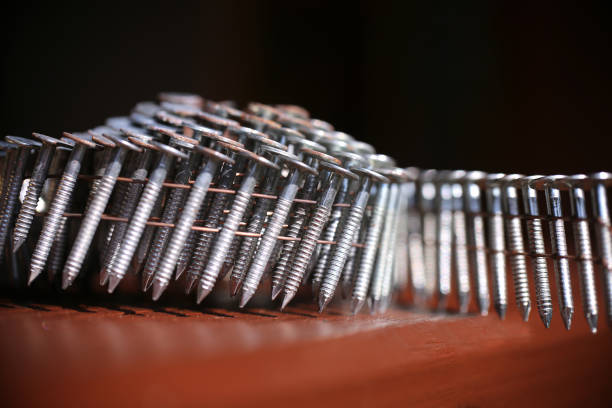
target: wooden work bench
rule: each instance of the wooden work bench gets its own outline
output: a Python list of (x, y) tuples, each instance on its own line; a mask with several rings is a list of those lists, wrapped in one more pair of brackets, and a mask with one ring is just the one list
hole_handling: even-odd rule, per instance
[(214, 298), (200, 307), (186, 299), (177, 303), (170, 298), (158, 305), (144, 300), (128, 301), (120, 295), (83, 298), (73, 295), (28, 298), (28, 295), (0, 299), (2, 406), (76, 406), (262, 406), (414, 406), (437, 407), (542, 406), (610, 406), (612, 402), (612, 334), (600, 316), (600, 333), (592, 335), (578, 310), (571, 331), (565, 330), (556, 311), (551, 330), (544, 329), (534, 310), (528, 323), (523, 323), (513, 305), (503, 323), (494, 313), (488, 316), (441, 314), (398, 307), (379, 317), (364, 313), (351, 317), (344, 306), (336, 304), (320, 316), (308, 301), (291, 306), (284, 312), (257, 304), (243, 311)]

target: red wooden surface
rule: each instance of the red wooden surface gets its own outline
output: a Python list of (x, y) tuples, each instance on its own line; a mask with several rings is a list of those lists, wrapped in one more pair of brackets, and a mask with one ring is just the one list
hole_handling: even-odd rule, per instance
[(497, 317), (439, 315), (397, 308), (382, 316), (359, 315), (353, 318), (337, 306), (320, 317), (310, 305), (293, 306), (285, 314), (269, 309), (249, 309), (243, 312), (232, 309), (196, 307), (186, 309), (110, 304), (86, 305), (74, 303), (60, 305), (2, 300), (0, 309), (2, 406), (241, 406), (246, 405), (269, 406), (397, 406), (460, 407), (517, 406), (610, 406), (612, 402), (612, 335), (602, 323), (599, 335), (590, 335), (583, 317), (577, 314), (572, 331), (565, 331), (558, 315), (554, 315), (552, 329), (545, 330), (533, 311), (530, 323), (523, 323), (512, 308), (506, 322), (500, 322)]

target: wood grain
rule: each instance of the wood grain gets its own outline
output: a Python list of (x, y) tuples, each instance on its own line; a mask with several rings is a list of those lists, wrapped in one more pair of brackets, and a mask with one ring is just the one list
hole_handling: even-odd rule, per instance
[(320, 316), (310, 304), (291, 307), (286, 314), (264, 307), (242, 311), (231, 308), (207, 307), (172, 308), (142, 304), (66, 301), (4, 300), (0, 301), (2, 406), (265, 406), (422, 406), (427, 407), (552, 406), (610, 406), (612, 399), (612, 336), (606, 326), (596, 335), (591, 335), (579, 314), (571, 331), (563, 330), (560, 317), (555, 314), (551, 330), (544, 329), (533, 312), (531, 322), (523, 324), (514, 308), (504, 323), (496, 317), (445, 315), (407, 309), (395, 309), (382, 316), (348, 316), (341, 305)]

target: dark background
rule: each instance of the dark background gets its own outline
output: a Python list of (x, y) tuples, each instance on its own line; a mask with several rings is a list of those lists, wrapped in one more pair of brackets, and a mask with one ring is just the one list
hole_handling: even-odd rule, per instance
[(220, 1), (204, 3), (147, 2), (140, 5), (127, 1), (100, 5), (21, 2), (3, 11), (0, 131), (4, 134), (26, 135), (35, 130), (57, 136), (61, 130), (79, 130), (94, 126), (108, 116), (126, 113), (137, 100), (153, 99), (160, 90), (192, 91), (212, 100), (232, 99), (242, 104), (253, 100), (269, 103), (295, 103), (307, 107), (314, 115), (398, 158), (401, 164), (423, 167), (482, 169), (488, 171), (547, 173), (612, 170), (610, 110), (611, 81), (610, 22), (608, 9), (589, 2), (578, 6), (482, 1), (465, 5), (460, 2), (365, 2), (361, 3)]

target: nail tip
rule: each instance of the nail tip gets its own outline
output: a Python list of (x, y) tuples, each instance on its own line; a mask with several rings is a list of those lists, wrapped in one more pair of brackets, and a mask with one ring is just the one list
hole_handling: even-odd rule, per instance
[(241, 286), (241, 280), (236, 279), (232, 277), (231, 279), (230, 277), (230, 296), (233, 297), (237, 296), (239, 290)]
[(271, 300), (273, 300), (274, 301), (278, 296), (282, 290), (282, 287), (279, 285), (273, 285), (271, 295)]
[(249, 291), (245, 291), (243, 290), (239, 304), (239, 308), (244, 308), (248, 302), (249, 302), (253, 295), (253, 293)]
[(186, 269), (186, 266), (177, 266), (176, 272), (175, 275), (175, 280), (178, 280), (182, 275)]
[(145, 274), (144, 273), (141, 282), (141, 289), (143, 292), (147, 292), (149, 289), (151, 285), (152, 281), (151, 275)]
[(490, 305), (489, 298), (485, 296), (483, 297), (479, 297), (477, 302), (480, 315), (483, 316), (488, 316), (490, 308), (491, 303)]
[(459, 311), (461, 314), (465, 314), (468, 312), (469, 304), (469, 296), (465, 294), (461, 294), (460, 296), (459, 294)]
[(289, 304), (293, 297), (293, 295), (289, 293), (285, 293), (285, 295), (284, 295), (280, 309), (281, 311), (285, 309), (288, 304)]
[(29, 276), (27, 285), (30, 286), (36, 278), (37, 278), (38, 274), (34, 273), (31, 272)]
[(566, 330), (570, 330), (572, 322), (574, 310), (572, 309), (574, 308), (564, 307), (561, 312), (564, 324)]
[(20, 239), (16, 241), (13, 241), (13, 253), (15, 253), (18, 251), (25, 241), (25, 239)]
[[(379, 313), (386, 313), (390, 305), (391, 301), (389, 297), (382, 298), (379, 306)], [(446, 309), (446, 307), (444, 307), (443, 311), (447, 310)]]
[(99, 280), (99, 284), (102, 286), (106, 285), (106, 284), (108, 280), (108, 273), (106, 269), (102, 269), (99, 274), (100, 275)]
[(552, 318), (552, 311), (544, 311), (540, 313), (540, 317), (546, 329), (550, 328), (550, 326)]
[(380, 300), (378, 299), (372, 299), (372, 300), (370, 303), (370, 311), (373, 315), (378, 313), (379, 312), (380, 304)]
[(157, 301), (161, 296), (165, 290), (165, 285), (164, 285), (160, 282), (156, 280), (155, 280), (153, 284), (153, 288), (152, 299), (153, 301)]
[(500, 320), (505, 320), (507, 309), (508, 308), (504, 305), (497, 305), (496, 308), (495, 306), (496, 312)]
[(72, 282), (72, 281), (69, 276), (64, 276), (62, 280), (62, 287), (61, 285), (62, 290), (66, 290), (71, 286)]
[(152, 282), (148, 282), (144, 289), (144, 293), (145, 292), (149, 291), (152, 285)]
[(351, 313), (354, 315), (356, 315), (362, 308), (365, 301), (360, 299), (354, 298), (351, 303)]
[(598, 315), (596, 314), (589, 313), (586, 317), (592, 334), (596, 334), (597, 333)]
[(121, 278), (116, 276), (117, 275), (110, 274), (108, 278), (108, 284), (107, 293), (112, 294), (115, 290), (119, 284), (121, 280)]
[(208, 289), (203, 288), (205, 287), (200, 286), (198, 287), (197, 298), (197, 303), (200, 304), (207, 296), (210, 292), (212, 290)]
[(528, 322), (530, 314), (531, 309), (531, 305), (530, 302), (528, 302), (519, 305), (519, 309), (521, 313), (521, 316), (524, 322)]
[(185, 287), (185, 294), (188, 295), (192, 292), (194, 286), (197, 280), (197, 277), (195, 278), (191, 276), (188, 276), (187, 281)]
[(319, 313), (322, 313), (331, 300), (331, 296), (327, 296), (324, 294), (320, 294), (319, 297), (318, 301)]

